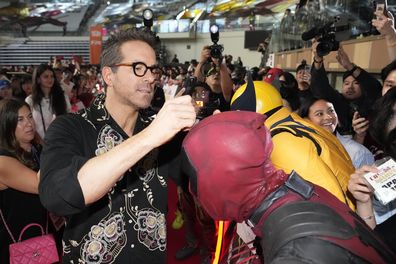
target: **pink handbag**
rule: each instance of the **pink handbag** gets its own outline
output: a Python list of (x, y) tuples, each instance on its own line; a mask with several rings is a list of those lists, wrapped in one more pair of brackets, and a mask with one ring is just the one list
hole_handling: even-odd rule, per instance
[[(11, 238), (14, 243), (9, 245), (10, 264), (49, 264), (59, 262), (59, 258), (54, 238), (52, 234), (44, 234), (44, 229), (40, 224), (34, 223), (29, 224), (23, 228), (19, 236), (18, 243), (15, 239), (6, 223), (3, 214), (0, 208), (0, 214), (4, 224)], [(34, 226), (38, 226), (41, 230), (41, 236), (34, 237), (26, 240), (22, 241), (22, 236), (27, 229)], [(48, 216), (47, 218), (47, 233), (48, 233)]]
[[(54, 238), (52, 234), (45, 235), (44, 231), (41, 225), (33, 223), (24, 227), (19, 236), (18, 242), (9, 245), (10, 264), (27, 264), (34, 263), (47, 264), (59, 262), (59, 258)], [(29, 228), (35, 226), (40, 227), (42, 235), (25, 240), (21, 241), (22, 236), (25, 231)]]

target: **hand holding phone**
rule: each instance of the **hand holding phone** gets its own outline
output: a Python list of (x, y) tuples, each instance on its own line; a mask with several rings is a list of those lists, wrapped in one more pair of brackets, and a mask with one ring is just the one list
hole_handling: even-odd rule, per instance
[(376, 4), (375, 9), (376, 12), (381, 13), (386, 16), (387, 16), (387, 0), (376, 0), (375, 3)]
[(311, 79), (311, 65), (307, 64), (304, 67), (304, 73), (303, 78), (305, 82), (310, 83)]

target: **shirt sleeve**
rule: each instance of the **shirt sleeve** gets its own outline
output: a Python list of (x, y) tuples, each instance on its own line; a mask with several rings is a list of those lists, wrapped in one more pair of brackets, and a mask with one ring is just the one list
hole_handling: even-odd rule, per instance
[(68, 114), (59, 117), (50, 125), (45, 138), (44, 147), (41, 156), (40, 172), (39, 193), (42, 204), (50, 211), (58, 215), (71, 215), (79, 212), (85, 208), (85, 202), (80, 184), (77, 178), (78, 171), (93, 155), (86, 151), (90, 149), (87, 145), (90, 141), (88, 136), (90, 127), (84, 124), (85, 121), (80, 116)]
[(319, 98), (324, 98), (333, 103), (333, 104), (337, 103), (340, 99), (340, 95), (338, 91), (331, 86), (328, 79), (326, 71), (323, 65), (318, 69), (317, 69), (313, 66), (312, 65), (311, 77), (311, 81), (310, 88), (314, 96), (318, 97)]

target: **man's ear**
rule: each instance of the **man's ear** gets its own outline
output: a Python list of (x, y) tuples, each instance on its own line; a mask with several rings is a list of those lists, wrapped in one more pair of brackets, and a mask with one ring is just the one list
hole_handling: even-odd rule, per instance
[(108, 87), (112, 85), (112, 80), (113, 72), (111, 68), (111, 67), (106, 66), (102, 68), (102, 77), (104, 81), (107, 85)]

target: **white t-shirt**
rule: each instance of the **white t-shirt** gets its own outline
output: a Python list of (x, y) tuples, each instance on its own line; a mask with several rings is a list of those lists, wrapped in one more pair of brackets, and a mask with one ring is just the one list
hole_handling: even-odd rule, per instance
[[(45, 132), (48, 128), (50, 124), (56, 117), (55, 113), (53, 111), (50, 103), (50, 99), (42, 98), (40, 105), (41, 105), (42, 115), (41, 114), (39, 104), (34, 107), (33, 106), (33, 102), (32, 97), (30, 94), (25, 100), (28, 105), (30, 106), (35, 124), (37, 133), (39, 134), (42, 139), (44, 139), (45, 133)], [(66, 94), (65, 96), (67, 110), (67, 112), (70, 112), (71, 108), (70, 101)]]

